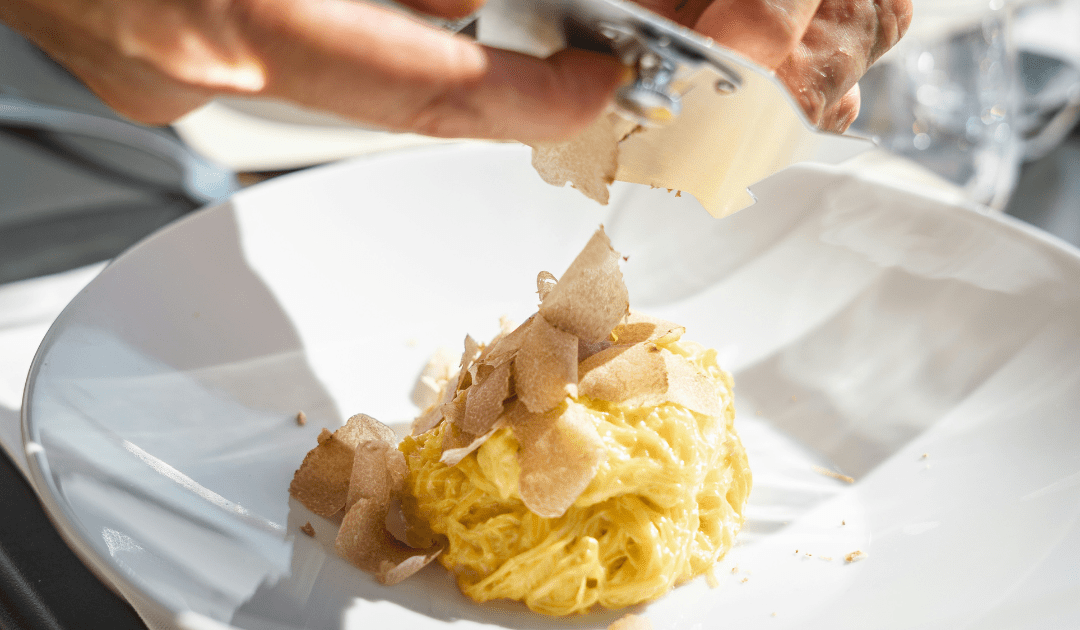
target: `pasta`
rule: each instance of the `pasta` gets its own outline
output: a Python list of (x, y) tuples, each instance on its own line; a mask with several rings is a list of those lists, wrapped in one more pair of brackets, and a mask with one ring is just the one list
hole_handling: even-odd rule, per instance
[(289, 493), (313, 512), (327, 518), (342, 514), (334, 551), (384, 584), (397, 584), (436, 559), (456, 575), (462, 592), (480, 602), (503, 598), (519, 600), (536, 612), (551, 615), (583, 613), (598, 605), (615, 610), (660, 597), (674, 586), (707, 572), (733, 546), (752, 481), (745, 452), (733, 426), (732, 377), (717, 365), (716, 352), (682, 339), (684, 326), (631, 311), (619, 266), (620, 258), (601, 227), (559, 280), (545, 271), (537, 276), (538, 312), (514, 329), (505, 321), (502, 332), (487, 346), (467, 336), (457, 371), (451, 369), (445, 356), (432, 358), (412, 396), (423, 411), (413, 422), (412, 434), (397, 444), (393, 430), (368, 415), (356, 414), (333, 433), (324, 429), (294, 476)]
[(550, 615), (584, 613), (596, 604), (613, 610), (657, 598), (675, 586), (709, 570), (730, 547), (744, 519), (743, 510), (752, 482), (744, 449), (733, 428), (734, 410), (731, 398), (732, 378), (717, 365), (715, 352), (684, 340), (657, 344), (662, 352), (684, 356), (723, 393), (723, 415), (714, 417), (691, 411), (674, 402), (637, 406), (579, 397), (603, 442), (603, 455), (595, 477), (560, 518), (544, 518), (527, 509), (519, 492), (518, 442), (509, 426), (500, 428), (476, 450), (451, 467), (440, 462), (443, 440), (451, 425), (445, 422), (424, 433), (406, 438), (400, 445), (408, 466), (403, 504), (408, 519), (426, 524), (432, 533), (447, 540), (438, 561), (457, 575), (460, 590), (478, 602), (507, 598), (523, 601), (531, 610)]

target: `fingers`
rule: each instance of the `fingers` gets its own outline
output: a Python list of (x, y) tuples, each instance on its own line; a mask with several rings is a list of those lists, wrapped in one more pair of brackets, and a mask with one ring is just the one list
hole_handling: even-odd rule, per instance
[(875, 0), (874, 4), (879, 23), (877, 34), (871, 49), (871, 63), (875, 62), (886, 52), (898, 43), (910, 26), (913, 15), (913, 7), (912, 0)]
[[(855, 120), (860, 101), (857, 83), (869, 66), (897, 42), (910, 25), (912, 11), (911, 0), (719, 0), (701, 10), (695, 21), (688, 21), (700, 5), (699, 0), (690, 0), (678, 9), (668, 9), (681, 23), (695, 24), (695, 29), (770, 69), (786, 84), (812, 123), (828, 130), (843, 131)], [(644, 0), (650, 2), (664, 6), (664, 0)]]
[(860, 109), (861, 99), (859, 86), (857, 82), (838, 102), (826, 111), (818, 126), (823, 130), (838, 133), (844, 133), (856, 119)]
[(487, 60), (486, 70), (479, 81), (465, 81), (438, 89), (421, 109), (415, 112), (407, 124), (420, 133), (441, 137), (511, 138), (527, 142), (562, 139), (586, 128), (607, 106), (624, 72), (623, 66), (615, 59), (605, 55), (574, 49), (563, 50), (545, 60), (496, 49), (483, 49)]
[(799, 44), (823, 0), (717, 0), (703, 9), (693, 28), (726, 46), (738, 51), (752, 60), (770, 69), (776, 69)]
[(99, 15), (98, 24), (88, 24), (88, 14), (75, 3), (20, 2), (16, 1), (0, 4), (0, 19), (22, 33), (55, 60), (80, 79), (108, 105), (118, 113), (138, 122), (156, 125), (167, 124), (210, 100), (215, 91), (198, 84), (178, 79), (161, 70), (149, 51), (134, 38), (127, 37), (128, 50), (102, 36), (102, 31), (123, 32), (130, 24), (130, 15)]
[[(176, 81), (160, 72), (153, 66), (142, 61), (123, 58), (106, 48), (93, 52), (86, 52), (65, 58), (61, 55), (58, 60), (85, 83), (105, 104), (122, 116), (147, 125), (166, 125), (210, 101), (215, 96), (215, 91)], [(107, 72), (101, 72), (101, 68), (109, 68)]]
[(251, 0), (243, 23), (249, 25), (248, 40), (265, 64), (267, 80), (265, 93), (327, 110), (382, 127), (446, 137), (511, 138), (526, 140), (546, 140), (564, 137), (584, 127), (602, 111), (621, 78), (622, 66), (613, 58), (577, 50), (563, 51), (546, 60), (486, 48), (466, 39), (450, 35), (383, 9), (345, 0)]
[(847, 127), (857, 114), (858, 94), (850, 92), (872, 63), (900, 39), (910, 22), (911, 0), (824, 0), (797, 46), (776, 70), (777, 75), (790, 89), (812, 123), (825, 128)]
[(468, 16), (480, 9), (484, 5), (484, 0), (399, 0), (401, 4), (426, 14), (447, 19), (456, 19)]

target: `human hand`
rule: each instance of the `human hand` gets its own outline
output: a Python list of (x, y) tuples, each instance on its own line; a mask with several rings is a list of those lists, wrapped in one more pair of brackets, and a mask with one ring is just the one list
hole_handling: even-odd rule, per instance
[[(545, 140), (568, 136), (585, 127), (605, 106), (625, 71), (613, 58), (578, 50), (566, 50), (543, 60), (478, 45), (381, 8), (345, 0), (0, 0), (0, 19), (18, 29), (73, 72), (118, 112), (145, 123), (166, 124), (220, 94), (255, 95), (279, 98), (336, 113), (375, 126), (436, 136)], [(858, 112), (857, 81), (869, 65), (898, 40), (910, 21), (910, 0), (687, 0), (639, 0), (645, 7), (694, 28), (778, 72), (814, 123), (826, 129), (845, 130)], [(483, 0), (406, 0), (413, 8), (450, 19), (473, 12)]]
[(912, 0), (634, 0), (656, 13), (690, 27), (775, 72), (787, 86), (812, 123), (825, 130), (843, 132), (855, 119), (859, 111), (860, 95), (857, 82), (873, 62), (898, 42), (911, 23)]
[[(584, 128), (602, 112), (626, 70), (613, 57), (570, 49), (543, 60), (483, 46), (380, 7), (349, 0), (0, 0), (0, 19), (15, 28), (75, 74), (117, 112), (147, 124), (167, 124), (218, 95), (255, 95), (282, 99), (332, 112), (377, 127), (437, 136), (544, 140), (564, 137)], [(405, 0), (420, 10), (449, 19), (472, 13), (483, 0)]]

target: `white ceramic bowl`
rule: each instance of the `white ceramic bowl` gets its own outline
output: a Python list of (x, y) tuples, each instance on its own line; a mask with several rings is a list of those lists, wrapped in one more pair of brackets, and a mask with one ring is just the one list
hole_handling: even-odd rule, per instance
[[(428, 356), (440, 346), (458, 349), (465, 334), (489, 338), (503, 314), (521, 320), (535, 309), (535, 275), (541, 269), (560, 274), (600, 222), (628, 260), (624, 267), (633, 307), (686, 324), (687, 337), (716, 348), (736, 379), (738, 425), (751, 457), (755, 483), (741, 542), (718, 568), (718, 589), (697, 580), (638, 610), (659, 629), (782, 628), (1080, 628), (1080, 253), (1013, 220), (954, 207), (833, 168), (795, 167), (755, 187), (758, 204), (724, 220), (713, 220), (691, 199), (637, 187), (616, 187), (611, 207), (601, 209), (572, 190), (546, 187), (529, 167), (527, 149), (500, 145), (453, 145), (389, 154), (300, 173), (242, 191), (228, 204), (205, 209), (146, 240), (117, 259), (72, 302), (48, 333), (31, 370), (24, 403), (24, 429), (34, 482), (56, 524), (82, 558), (156, 626), (267, 628), (603, 628), (619, 614), (601, 613), (564, 620), (541, 617), (511, 603), (477, 605), (460, 596), (444, 569), (433, 565), (400, 586), (386, 588), (332, 555), (332, 526), (287, 498), (288, 481), (318, 432), (361, 410), (400, 427), (411, 418), (410, 387)], [(818, 466), (852, 476), (853, 485), (822, 474)], [(307, 520), (318, 530), (314, 540), (297, 533)], [(858, 563), (843, 558), (858, 549), (868, 556)]]

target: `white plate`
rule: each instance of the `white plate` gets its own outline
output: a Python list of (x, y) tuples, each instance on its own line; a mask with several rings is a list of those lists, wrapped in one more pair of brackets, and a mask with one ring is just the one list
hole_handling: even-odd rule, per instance
[[(686, 324), (688, 337), (719, 349), (723, 363), (735, 372), (740, 427), (756, 480), (740, 544), (720, 566), (718, 589), (697, 580), (638, 610), (658, 629), (783, 628), (1080, 628), (1080, 253), (1009, 218), (984, 216), (833, 169), (793, 168), (754, 188), (760, 203), (726, 220), (712, 220), (693, 200), (639, 187), (617, 186), (611, 208), (601, 209), (572, 190), (546, 187), (529, 167), (526, 148), (452, 144), (339, 164), (268, 182), (174, 225), (122, 255), (74, 300), (47, 335), (31, 371), (24, 405), (27, 446), (35, 483), (60, 530), (86, 561), (151, 617), (195, 628), (208, 619), (244, 628), (603, 628), (618, 615), (604, 613), (562, 620), (532, 614), (515, 604), (476, 605), (462, 597), (438, 565), (396, 587), (383, 587), (326, 551), (331, 526), (287, 499), (288, 480), (321, 429), (361, 410), (393, 424), (411, 418), (410, 387), (427, 357), (440, 346), (458, 349), (465, 334), (488, 338), (504, 313), (520, 320), (535, 308), (535, 274), (544, 268), (559, 275), (601, 221), (623, 254), (632, 306)], [(827, 465), (857, 479), (850, 485), (813, 471)], [(314, 540), (296, 532), (309, 519), (319, 532)], [(842, 558), (858, 549), (869, 557), (850, 565)], [(299, 409), (309, 417), (303, 428), (293, 421)]]
[(235, 171), (270, 171), (295, 169), (378, 152), (448, 142), (415, 134), (387, 132), (365, 127), (335, 116), (283, 102), (243, 97), (220, 97), (173, 122), (172, 127), (185, 143), (204, 156)]

